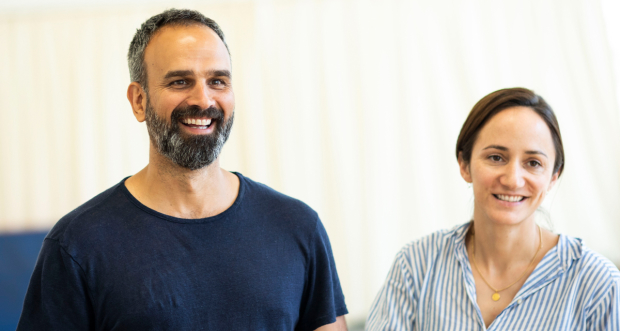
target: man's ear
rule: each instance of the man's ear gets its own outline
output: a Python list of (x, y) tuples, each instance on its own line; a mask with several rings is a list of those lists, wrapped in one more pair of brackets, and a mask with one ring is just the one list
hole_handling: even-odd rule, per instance
[(133, 110), (133, 114), (139, 122), (143, 122), (145, 119), (145, 113), (147, 98), (146, 94), (144, 90), (141, 85), (137, 82), (132, 82), (128, 87), (127, 94), (127, 98), (129, 101)]
[(470, 170), (470, 166), (469, 162), (468, 162), (463, 159), (462, 152), (459, 152), (458, 157), (458, 161), (461, 175), (464, 180), (468, 183), (472, 183), (472, 180)]

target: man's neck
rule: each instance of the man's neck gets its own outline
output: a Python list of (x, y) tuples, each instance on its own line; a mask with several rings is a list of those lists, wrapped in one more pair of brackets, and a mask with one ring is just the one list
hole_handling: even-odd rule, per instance
[(152, 150), (149, 164), (135, 175), (126, 180), (125, 184), (131, 194), (139, 201), (146, 206), (161, 213), (178, 218), (196, 219), (214, 216), (228, 209), (234, 202), (237, 196), (239, 187), (239, 180), (237, 176), (219, 167), (219, 158), (208, 166), (201, 169), (191, 170), (178, 166), (159, 154), (154, 155)]

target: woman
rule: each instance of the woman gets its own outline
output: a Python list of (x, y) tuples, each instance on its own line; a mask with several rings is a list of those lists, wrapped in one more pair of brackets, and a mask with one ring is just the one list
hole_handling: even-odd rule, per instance
[(407, 245), (400, 251), (384, 285), (372, 306), (367, 324), (368, 330), (620, 330), (620, 272), (611, 262), (584, 246), (580, 239), (553, 233), (535, 224), (535, 212), (562, 173), (564, 162), (564, 153), (560, 131), (554, 112), (541, 97), (524, 88), (502, 89), (487, 95), (476, 104), (463, 125), (457, 143), (456, 152), (462, 178), (473, 186), (474, 210), (473, 221), (450, 230), (438, 232)]

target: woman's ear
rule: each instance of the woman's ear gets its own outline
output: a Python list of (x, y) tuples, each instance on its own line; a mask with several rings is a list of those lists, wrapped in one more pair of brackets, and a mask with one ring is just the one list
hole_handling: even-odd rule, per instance
[(127, 98), (129, 101), (133, 110), (133, 114), (139, 122), (143, 122), (145, 119), (145, 114), (146, 102), (147, 98), (144, 90), (138, 82), (132, 82), (128, 87), (127, 94)]
[(553, 188), (559, 177), (559, 175), (560, 171), (558, 170), (552, 177), (549, 185), (547, 189), (547, 191), (549, 191)]
[(470, 166), (469, 162), (465, 161), (463, 158), (462, 152), (459, 152), (458, 157), (458, 161), (461, 175), (464, 180), (468, 183), (472, 183), (472, 180), (470, 170)]

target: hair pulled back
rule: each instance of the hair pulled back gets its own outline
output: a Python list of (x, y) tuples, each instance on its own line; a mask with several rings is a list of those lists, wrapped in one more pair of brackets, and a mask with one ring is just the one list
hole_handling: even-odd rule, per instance
[(456, 151), (457, 160), (460, 154), (466, 163), (470, 163), (473, 146), (477, 138), (479, 132), (492, 117), (503, 110), (513, 107), (521, 106), (530, 108), (540, 116), (545, 122), (550, 130), (555, 149), (555, 161), (553, 169), (553, 174), (558, 173), (560, 176), (564, 167), (564, 150), (559, 125), (552, 109), (543, 98), (527, 88), (508, 88), (495, 91), (485, 96), (475, 104), (464, 123), (457, 140)]

